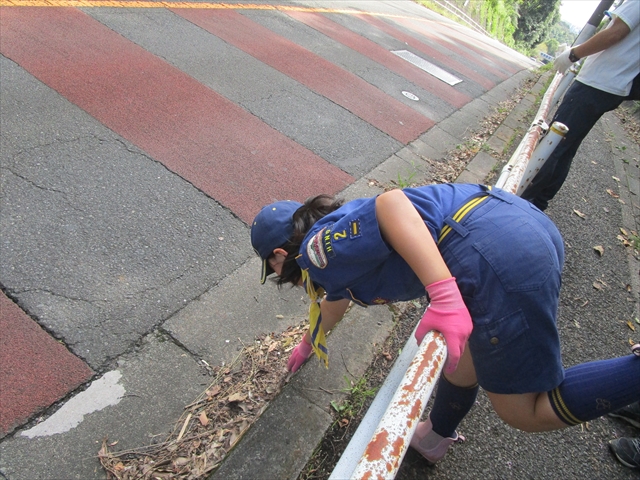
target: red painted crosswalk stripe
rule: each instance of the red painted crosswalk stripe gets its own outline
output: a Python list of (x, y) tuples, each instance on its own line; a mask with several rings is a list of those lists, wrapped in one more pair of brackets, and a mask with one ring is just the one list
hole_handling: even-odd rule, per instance
[[(458, 73), (477, 83), (487, 90), (489, 90), (495, 86), (495, 83), (473, 69), (474, 64), (477, 68), (480, 64), (469, 56), (465, 56), (466, 65), (437, 49), (404, 32), (385, 21), (379, 18), (368, 15), (360, 15), (361, 19), (385, 33), (405, 43), (416, 50), (423, 53), (428, 58), (432, 58), (439, 62), (454, 73)], [(482, 65), (482, 69), (496, 73), (497, 72), (486, 65)], [(507, 78), (501, 72), (497, 76), (500, 78)]]
[(80, 11), (72, 8), (30, 9), (5, 7), (0, 18), (0, 52), (114, 131), (142, 149), (176, 173), (230, 209), (246, 222), (250, 222), (263, 205), (282, 198), (299, 199), (318, 193), (337, 193), (355, 179), (280, 133), (246, 111), (159, 58), (151, 54)]
[(38, 412), (48, 407), (83, 383), (89, 380), (94, 373), (86, 363), (69, 352), (64, 345), (53, 338), (6, 296), (0, 292), (0, 372), (0, 436), (6, 434)]
[(301, 12), (288, 12), (290, 16), (321, 32), (331, 38), (366, 56), (428, 91), (439, 97), (451, 105), (460, 108), (472, 100), (472, 98), (434, 77), (427, 74), (407, 61), (400, 58), (376, 43), (334, 22), (325, 16), (317, 13)]
[(406, 105), (381, 91), (360, 78), (264, 27), (235, 11), (224, 11), (181, 9), (171, 9), (177, 14), (251, 55), (257, 59), (331, 100), (402, 143), (408, 143), (433, 126), (434, 122)]
[(471, 37), (469, 31), (457, 25), (446, 26), (432, 21), (428, 25), (423, 22), (417, 22), (412, 19), (398, 18), (398, 23), (411, 29), (416, 32), (429, 38), (433, 38), (438, 44), (444, 45), (450, 50), (462, 56), (472, 62), (481, 62), (483, 67), (502, 78), (506, 78), (522, 69), (516, 63), (506, 60), (507, 55), (513, 59), (513, 54), (507, 54), (490, 44), (490, 40), (484, 40), (478, 46), (478, 40)]

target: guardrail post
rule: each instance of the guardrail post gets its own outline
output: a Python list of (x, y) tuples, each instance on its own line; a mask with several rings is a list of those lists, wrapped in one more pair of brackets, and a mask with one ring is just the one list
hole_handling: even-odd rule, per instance
[(568, 132), (568, 128), (563, 124), (559, 122), (554, 122), (548, 132), (538, 144), (533, 153), (520, 180), (515, 189), (516, 195), (521, 196), (524, 191), (528, 186), (560, 142)]
[(521, 142), (509, 161), (504, 167), (498, 180), (495, 186), (515, 194), (517, 186), (526, 168), (530, 158), (540, 138), (547, 126), (545, 121), (551, 109), (551, 102), (553, 95), (561, 82), (563, 75), (556, 73), (542, 100), (536, 116), (536, 120), (525, 134)]

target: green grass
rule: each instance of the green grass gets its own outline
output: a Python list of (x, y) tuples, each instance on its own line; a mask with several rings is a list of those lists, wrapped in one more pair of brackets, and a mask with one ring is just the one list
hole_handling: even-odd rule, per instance
[(356, 383), (345, 377), (348, 387), (342, 391), (350, 395), (340, 403), (333, 401), (330, 402), (331, 406), (341, 418), (336, 421), (344, 419), (350, 420), (358, 416), (369, 398), (374, 397), (379, 387), (372, 388), (367, 386), (367, 378), (363, 376)]

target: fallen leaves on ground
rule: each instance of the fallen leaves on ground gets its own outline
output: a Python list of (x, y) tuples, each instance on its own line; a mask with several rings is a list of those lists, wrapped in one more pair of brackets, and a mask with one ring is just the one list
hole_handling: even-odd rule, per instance
[(620, 227), (620, 234), (615, 237), (626, 247), (631, 247), (637, 256), (640, 252), (640, 236), (637, 231), (633, 230), (629, 232), (624, 228)]
[(606, 192), (611, 196), (616, 199), (619, 198), (619, 195), (612, 190), (610, 189), (606, 189)]
[[(451, 183), (455, 181), (480, 150), (487, 149), (487, 142), (509, 114), (522, 98), (527, 95), (538, 79), (537, 77), (525, 82), (510, 99), (501, 102), (494, 108), (493, 112), (482, 120), (477, 128), (465, 135), (465, 143), (448, 151), (443, 159), (438, 160), (422, 157), (430, 167), (431, 177), (430, 181), (434, 183)], [(491, 156), (500, 161), (506, 161), (506, 152), (492, 152)], [(387, 189), (394, 189), (398, 185), (390, 185)], [(377, 181), (370, 181), (370, 185), (376, 185)]]
[(185, 407), (184, 413), (176, 423), (174, 430), (164, 442), (132, 450), (113, 452), (110, 448), (118, 442), (109, 443), (105, 438), (98, 454), (99, 459), (110, 480), (147, 480), (166, 479), (195, 480), (203, 478), (215, 469), (247, 430), (259, 417), (273, 398), (280, 392), (287, 379), (286, 364), (291, 347), (300, 341), (306, 330), (304, 323), (290, 328), (281, 334), (269, 334), (257, 339), (252, 345), (244, 346), (234, 362), (230, 365), (212, 368), (215, 379), (209, 387), (193, 402)]
[(602, 290), (606, 287), (608, 286), (607, 283), (600, 279), (596, 280), (598, 281), (593, 282), (593, 287), (598, 290)]

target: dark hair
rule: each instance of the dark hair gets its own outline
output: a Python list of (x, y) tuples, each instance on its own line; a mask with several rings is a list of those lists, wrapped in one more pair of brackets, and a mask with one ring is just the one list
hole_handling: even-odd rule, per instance
[(308, 198), (300, 208), (293, 214), (293, 234), (289, 241), (282, 247), (288, 254), (283, 264), (281, 274), (277, 281), (278, 287), (288, 283), (296, 286), (300, 282), (302, 274), (299, 266), (295, 260), (299, 253), (302, 242), (307, 233), (316, 222), (328, 214), (338, 209), (343, 204), (342, 200), (336, 199), (330, 195), (323, 194), (314, 197)]

